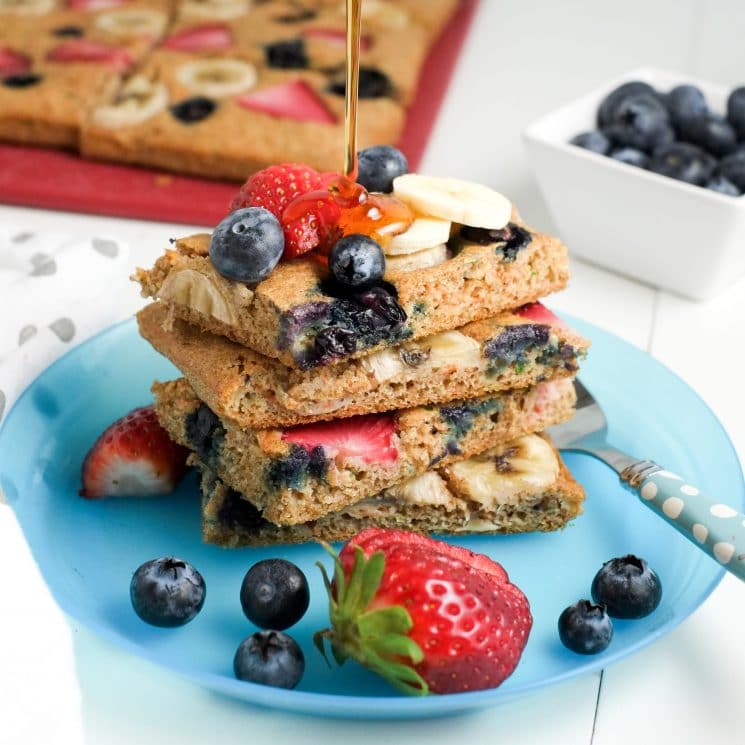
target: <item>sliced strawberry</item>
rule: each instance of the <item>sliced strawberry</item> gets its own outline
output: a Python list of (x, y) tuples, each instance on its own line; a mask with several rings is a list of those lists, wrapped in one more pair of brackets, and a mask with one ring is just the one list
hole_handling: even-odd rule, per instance
[(357, 458), (366, 463), (388, 463), (397, 461), (398, 453), (394, 440), (396, 429), (395, 420), (390, 415), (364, 415), (351, 418), (294, 427), (283, 432), (282, 439), (310, 450), (318, 446), (322, 446), (327, 457)]
[(317, 249), (326, 252), (341, 236), (338, 227), (341, 209), (329, 190), (319, 190), (302, 196), (292, 201), (285, 210), (281, 219), (285, 240), (283, 259), (291, 259)]
[(294, 80), (289, 82), (244, 95), (235, 99), (237, 104), (247, 109), (275, 116), (303, 122), (312, 122), (328, 124), (336, 123), (336, 119), (310, 85), (301, 80)]
[(518, 587), (510, 583), (503, 569), (488, 558), (436, 541), (393, 530), (367, 530), (346, 544), (336, 562), (333, 585), (329, 580), (331, 628), (317, 633), (314, 641), (323, 650), (324, 640), (330, 640), (337, 662), (351, 657), (379, 674), (401, 690), (410, 694), (463, 692), (495, 687), (515, 671), (533, 624), (528, 601)]
[[(319, 39), (333, 46), (345, 47), (346, 43), (346, 31), (341, 29), (315, 27), (317, 28), (307, 28), (302, 31), (303, 36), (307, 38)], [(363, 52), (368, 51), (372, 46), (372, 40), (370, 36), (362, 34), (360, 38), (360, 50)]]
[(7, 47), (0, 46), (0, 77), (19, 75), (27, 72), (31, 67), (31, 59), (22, 53), (13, 50)]
[(231, 211), (249, 206), (262, 207), (268, 210), (280, 220), (286, 207), (297, 197), (323, 188), (323, 182), (319, 173), (305, 164), (287, 163), (268, 167), (255, 173), (243, 185), (230, 206)]
[(47, 57), (48, 61), (67, 63), (71, 62), (92, 63), (102, 63), (116, 71), (124, 71), (133, 64), (133, 59), (126, 49), (118, 47), (112, 47), (84, 39), (72, 39), (61, 43), (48, 52)]
[(525, 305), (514, 311), (515, 314), (537, 322), (547, 324), (555, 327), (566, 328), (568, 324), (560, 318), (540, 302), (536, 302)]
[(159, 423), (152, 405), (134, 410), (108, 427), (99, 437), (85, 458), (82, 469), (82, 485), (80, 495), (90, 500), (111, 496), (150, 496), (172, 492), (186, 470), (187, 450), (173, 442)]
[(204, 25), (190, 28), (172, 35), (163, 41), (162, 47), (168, 49), (189, 52), (197, 52), (207, 50), (217, 50), (230, 48), (233, 42), (231, 28), (222, 24), (206, 24)]
[(68, 0), (67, 5), (69, 8), (79, 10), (98, 10), (116, 7), (124, 5), (130, 2), (130, 0)]

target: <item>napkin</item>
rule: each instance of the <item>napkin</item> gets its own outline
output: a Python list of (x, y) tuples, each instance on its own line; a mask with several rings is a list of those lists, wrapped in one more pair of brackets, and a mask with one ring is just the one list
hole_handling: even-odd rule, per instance
[(122, 240), (106, 235), (83, 237), (53, 232), (38, 232), (11, 225), (1, 225), (0, 234), (0, 424), (14, 401), (36, 376), (54, 360), (82, 341), (121, 318), (112, 296), (112, 288), (120, 286), (122, 277), (127, 275), (129, 247)]

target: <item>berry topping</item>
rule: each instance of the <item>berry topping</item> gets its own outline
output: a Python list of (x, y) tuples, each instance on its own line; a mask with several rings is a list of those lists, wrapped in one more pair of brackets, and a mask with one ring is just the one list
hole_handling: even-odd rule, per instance
[(323, 651), (325, 639), (331, 643), (335, 659), (341, 663), (351, 657), (388, 680), (395, 687), (408, 694), (453, 693), (498, 687), (515, 669), (527, 641), (532, 622), (528, 601), (518, 587), (510, 583), (504, 570), (485, 556), (479, 556), (439, 541), (396, 530), (369, 529), (347, 542), (338, 559), (333, 553), (335, 567), (333, 584), (324, 576), (329, 593), (329, 611), (332, 628), (316, 633), (315, 644)]
[(514, 261), (519, 251), (528, 246), (532, 238), (530, 232), (514, 223), (510, 223), (503, 228), (497, 229), (476, 228), (469, 226), (462, 226), (459, 235), (463, 240), (484, 245), (488, 245), (496, 242), (498, 244), (496, 248), (501, 251), (506, 261)]
[(362, 150), (358, 155), (358, 172), (357, 181), (370, 192), (376, 192), (389, 193), (393, 191), (393, 179), (408, 172), (408, 161), (401, 151), (394, 147), (383, 145), (377, 145)]
[[(716, 163), (714, 158), (695, 145), (685, 143), (675, 142), (661, 148), (655, 152), (650, 164), (650, 171), (692, 184), (701, 185), (705, 184), (712, 176)], [(722, 173), (726, 176), (725, 172), (722, 168)]]
[[(344, 47), (346, 43), (346, 33), (343, 29), (314, 27), (305, 29), (302, 32), (304, 37), (312, 39), (317, 39), (329, 45), (334, 46)], [(372, 39), (363, 33), (360, 37), (360, 50), (363, 52), (368, 51), (372, 45)]]
[(379, 244), (367, 236), (359, 234), (353, 234), (344, 237), (335, 244), (329, 256), (329, 268), (338, 282), (345, 286), (355, 289), (365, 289), (381, 281), (385, 271), (385, 256)]
[(79, 38), (84, 36), (84, 30), (82, 27), (74, 25), (65, 25), (53, 29), (51, 33), (55, 36), (61, 38)]
[(198, 123), (211, 115), (217, 109), (217, 103), (211, 99), (201, 96), (197, 96), (182, 101), (170, 107), (170, 110), (173, 116), (183, 123), (188, 124)]
[(609, 615), (616, 618), (637, 619), (648, 615), (654, 611), (660, 603), (662, 592), (661, 584), (657, 575), (644, 560), (632, 555), (627, 555), (620, 558), (615, 558), (603, 564), (593, 580), (591, 590), (593, 600), (606, 606)]
[(607, 155), (611, 147), (611, 143), (607, 136), (601, 132), (596, 130), (582, 133), (577, 135), (570, 140), (570, 143), (583, 148), (602, 155)]
[(284, 630), (298, 622), (306, 612), (309, 604), (309, 590), (306, 577), (296, 565), (284, 559), (267, 559), (254, 564), (245, 575), (240, 592), (240, 599), (243, 610), (248, 619), (257, 626), (264, 629)]
[(515, 314), (539, 323), (547, 324), (554, 327), (566, 328), (567, 324), (559, 317), (544, 305), (540, 302), (535, 302), (523, 306), (514, 311)]
[(210, 247), (210, 259), (218, 272), (229, 279), (251, 284), (258, 283), (268, 276), (280, 260), (284, 249), (284, 239), (281, 225), (275, 216), (267, 210), (259, 207), (250, 207), (237, 210), (231, 213), (220, 222), (213, 232)]
[(628, 146), (650, 152), (659, 147), (671, 143), (674, 139), (674, 132), (670, 124), (668, 112), (655, 95), (649, 94), (639, 94), (624, 99), (617, 107), (613, 118), (605, 130), (609, 137), (619, 145)]
[(302, 38), (280, 41), (266, 45), (264, 48), (266, 63), (269, 67), (283, 69), (303, 69), (309, 67), (309, 60), (305, 48), (305, 44)]
[(17, 76), (25, 74), (31, 68), (31, 59), (22, 53), (13, 50), (7, 47), (0, 46), (0, 77)]
[(159, 424), (152, 406), (137, 408), (112, 424), (102, 433), (86, 456), (82, 468), (82, 486), (80, 495), (86, 498), (95, 499), (110, 496), (148, 496), (171, 493), (185, 472), (187, 450), (171, 441), (163, 428)]
[(730, 94), (727, 101), (727, 118), (737, 132), (738, 136), (741, 140), (745, 139), (745, 87), (740, 87), (733, 90)]
[(268, 210), (281, 221), (283, 212), (289, 203), (298, 196), (323, 188), (324, 183), (319, 173), (308, 166), (292, 163), (286, 163), (269, 167), (254, 173), (243, 185), (230, 206), (231, 211), (246, 207), (262, 207)]
[[(368, 99), (384, 97), (393, 95), (394, 90), (390, 80), (384, 73), (375, 68), (361, 66), (359, 70), (359, 80), (358, 97), (362, 99)], [(340, 79), (331, 83), (328, 89), (330, 92), (340, 96), (345, 96), (346, 87), (346, 83), (345, 79)]]
[(649, 166), (650, 160), (649, 156), (645, 153), (637, 149), (630, 147), (623, 147), (615, 149), (610, 152), (610, 157), (620, 162), (645, 169)]
[(613, 638), (613, 625), (604, 605), (595, 605), (586, 600), (581, 600), (566, 608), (561, 614), (558, 621), (559, 636), (564, 646), (576, 653), (589, 655), (601, 652), (607, 648)]
[(621, 85), (606, 96), (599, 106), (598, 115), (598, 126), (603, 127), (611, 123), (615, 118), (618, 107), (628, 98), (640, 94), (649, 94), (653, 96), (657, 95), (653, 87), (647, 83), (639, 81), (631, 81)]
[(366, 463), (391, 463), (397, 460), (398, 452), (394, 438), (396, 433), (396, 425), (393, 417), (383, 414), (355, 416), (350, 418), (294, 427), (286, 430), (282, 434), (282, 440), (299, 445), (309, 451), (321, 446), (328, 458), (359, 459)]
[(239, 645), (234, 658), (234, 673), (237, 678), (244, 681), (281, 688), (292, 689), (298, 684), (304, 672), (305, 665), (304, 656), (300, 647), (290, 636), (280, 631), (259, 631), (248, 637)]
[(102, 63), (114, 70), (121, 72), (129, 68), (133, 63), (133, 59), (126, 49), (118, 47), (112, 47), (96, 42), (84, 39), (72, 39), (59, 44), (47, 53), (47, 60), (52, 62), (67, 63)]
[(709, 112), (703, 92), (695, 86), (686, 84), (677, 86), (668, 93), (665, 101), (672, 123), (678, 128), (683, 127), (688, 121), (706, 116)]
[(247, 109), (274, 116), (304, 122), (312, 122), (326, 124), (333, 124), (336, 120), (335, 116), (327, 109), (323, 101), (309, 84), (301, 80), (295, 80), (287, 83), (259, 90), (239, 97), (235, 99), (236, 103)]
[(484, 354), (489, 359), (495, 360), (502, 364), (511, 364), (521, 359), (529, 349), (543, 347), (548, 343), (550, 335), (550, 326), (546, 324), (529, 323), (505, 327), (497, 336), (487, 341), (484, 346)]
[(357, 337), (354, 331), (337, 326), (330, 326), (318, 332), (314, 344), (314, 348), (319, 359), (323, 361), (329, 361), (336, 358), (345, 356), (356, 351)]
[(406, 313), (389, 291), (382, 287), (373, 287), (355, 296), (358, 302), (370, 310), (377, 316), (382, 319), (390, 330), (394, 330), (398, 328), (406, 321), (407, 317)]
[(193, 27), (177, 33), (163, 40), (162, 47), (167, 49), (188, 52), (196, 52), (208, 50), (219, 50), (229, 48), (232, 44), (232, 33), (229, 27), (217, 23)]
[(36, 85), (42, 81), (42, 77), (41, 75), (29, 73), (27, 74), (16, 75), (0, 78), (0, 83), (6, 87), (19, 89), (26, 88)]
[(281, 220), (285, 238), (285, 246), (284, 259), (292, 259), (315, 249), (328, 250), (339, 236), (338, 222), (341, 210), (331, 193), (325, 189), (309, 192), (295, 199), (285, 208)]
[(141, 565), (133, 575), (130, 586), (130, 597), (134, 610), (142, 620), (152, 625), (162, 627), (176, 627), (184, 625), (193, 619), (203, 607), (206, 593), (206, 587), (203, 577), (192, 565), (178, 558), (168, 557), (149, 561)]

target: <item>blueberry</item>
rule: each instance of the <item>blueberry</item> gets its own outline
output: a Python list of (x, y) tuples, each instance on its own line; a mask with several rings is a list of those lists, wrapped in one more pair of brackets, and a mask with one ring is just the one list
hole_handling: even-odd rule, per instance
[(716, 163), (713, 157), (698, 147), (692, 144), (675, 142), (659, 149), (654, 154), (649, 167), (651, 171), (685, 182), (698, 185), (704, 185), (712, 176)]
[(374, 287), (356, 296), (358, 301), (364, 306), (369, 309), (383, 322), (381, 327), (391, 331), (398, 329), (407, 320), (407, 315), (405, 311), (389, 291), (382, 287)]
[(655, 89), (647, 83), (639, 81), (631, 81), (623, 84), (609, 93), (603, 100), (599, 106), (597, 119), (599, 127), (605, 126), (614, 120), (617, 108), (628, 97), (640, 94), (648, 94), (653, 96), (657, 96)]
[(214, 443), (216, 436), (223, 436), (225, 431), (219, 419), (206, 404), (202, 404), (187, 416), (184, 423), (186, 437), (191, 448), (195, 450), (201, 459), (209, 464), (213, 457)]
[(627, 97), (617, 106), (614, 117), (605, 129), (606, 133), (616, 144), (631, 147), (650, 152), (656, 148), (672, 142), (674, 138), (674, 132), (670, 124), (667, 111), (657, 98), (650, 94), (643, 93)]
[(519, 251), (528, 246), (532, 239), (532, 235), (529, 231), (514, 223), (510, 223), (503, 228), (495, 229), (476, 228), (469, 226), (463, 226), (459, 232), (459, 237), (463, 240), (481, 245), (486, 245), (497, 243), (496, 250), (501, 252), (507, 262), (514, 261)]
[(82, 27), (74, 25), (64, 25), (56, 28), (52, 30), (52, 34), (56, 37), (67, 38), (81, 38), (84, 34), (84, 30)]
[(719, 193), (731, 196), (740, 196), (740, 190), (730, 181), (721, 175), (716, 175), (706, 183), (706, 188)]
[(234, 658), (234, 672), (238, 679), (259, 684), (289, 689), (294, 688), (303, 676), (305, 665), (304, 656), (301, 649), (290, 636), (279, 631), (260, 631), (249, 636), (239, 645)]
[(695, 86), (686, 84), (675, 87), (668, 94), (665, 101), (672, 123), (679, 128), (689, 120), (704, 117), (709, 113), (708, 107), (703, 92)]
[(728, 154), (735, 150), (737, 143), (735, 131), (729, 122), (721, 116), (714, 114), (708, 114), (704, 116), (687, 120), (680, 128), (681, 139), (697, 145), (713, 155), (720, 157)]
[[(358, 97), (362, 99), (379, 98), (393, 95), (393, 87), (389, 78), (382, 72), (375, 68), (361, 66), (359, 70), (359, 80)], [(345, 95), (346, 87), (346, 83), (344, 79), (340, 79), (331, 83), (329, 87), (330, 92), (341, 96)]]
[(581, 600), (573, 605), (567, 607), (561, 614), (558, 621), (559, 636), (565, 647), (578, 654), (595, 654), (603, 651), (608, 647), (613, 637), (613, 625), (604, 605), (595, 605), (586, 600)]
[(206, 589), (203, 577), (192, 565), (178, 558), (169, 557), (149, 561), (141, 565), (133, 575), (130, 587), (130, 596), (134, 610), (141, 619), (149, 624), (161, 627), (176, 627), (186, 624), (198, 614), (204, 604)]
[(624, 147), (613, 150), (610, 154), (611, 158), (630, 165), (646, 169), (649, 165), (650, 160), (648, 155), (641, 151), (631, 147)]
[(284, 236), (282, 227), (276, 217), (266, 209), (255, 207), (249, 207), (237, 210), (225, 217), (214, 230), (209, 249), (211, 261), (219, 273), (230, 279), (251, 284), (257, 283), (268, 277), (281, 258), (284, 248)]
[(197, 96), (182, 101), (170, 107), (170, 110), (173, 116), (186, 124), (190, 124), (199, 122), (207, 118), (216, 110), (217, 106), (216, 102), (208, 98), (201, 96)]
[(356, 350), (356, 334), (351, 330), (336, 326), (330, 326), (320, 331), (316, 336), (314, 344), (319, 360), (326, 362), (338, 357), (345, 356), (352, 353)]
[(333, 247), (329, 256), (329, 268), (336, 280), (345, 286), (357, 289), (365, 289), (381, 281), (385, 270), (385, 256), (379, 244), (367, 236), (360, 234), (350, 234), (339, 240)]
[(581, 133), (573, 137), (569, 143), (602, 155), (606, 155), (610, 151), (611, 143), (607, 136), (604, 133), (596, 130)]
[(309, 60), (306, 53), (304, 40), (301, 38), (275, 42), (264, 47), (266, 62), (269, 67), (283, 69), (288, 69), (307, 68), (309, 65)]
[(283, 630), (297, 623), (305, 613), (309, 604), (309, 589), (305, 575), (295, 564), (283, 559), (267, 559), (254, 564), (245, 575), (240, 592), (240, 600), (244, 613), (250, 621), (260, 628)]
[(741, 192), (745, 191), (745, 148), (723, 158), (719, 165), (719, 170), (722, 176), (733, 183)]
[(508, 364), (514, 362), (530, 348), (545, 346), (549, 341), (551, 329), (549, 325), (528, 323), (511, 326), (507, 326), (499, 335), (487, 341), (484, 345), (484, 353), (487, 358), (497, 360), (502, 363)]
[(383, 145), (377, 145), (362, 150), (358, 155), (358, 174), (357, 181), (369, 191), (376, 192), (390, 193), (393, 189), (393, 179), (408, 172), (408, 161), (401, 151), (394, 147)]
[(657, 608), (661, 599), (662, 590), (659, 578), (644, 560), (632, 555), (627, 555), (620, 558), (616, 558), (604, 563), (593, 580), (591, 588), (592, 597), (595, 602), (605, 604), (609, 615), (616, 618), (637, 619), (648, 615)]
[(42, 76), (38, 74), (28, 73), (8, 76), (0, 78), (0, 82), (5, 86), (11, 88), (27, 88), (36, 85), (42, 81)]
[(745, 86), (734, 89), (730, 94), (727, 101), (727, 118), (735, 129), (740, 139), (745, 139)]

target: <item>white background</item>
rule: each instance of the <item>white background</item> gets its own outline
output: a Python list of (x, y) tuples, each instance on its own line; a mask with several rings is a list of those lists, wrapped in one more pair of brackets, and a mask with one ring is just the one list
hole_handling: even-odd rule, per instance
[[(729, 577), (687, 622), (651, 647), (603, 672), (548, 689), (510, 705), (453, 719), (406, 723), (364, 723), (329, 721), (263, 711), (213, 695), (118, 650), (65, 621), (46, 591), (9, 509), (0, 505), (0, 743), (151, 744), (232, 743), (378, 743), (382, 741), (429, 744), (463, 741), (511, 745), (625, 745), (632, 743), (745, 743), (743, 619), (745, 615), (745, 586)], [(431, 173), (458, 176), (493, 185), (509, 195), (529, 222), (550, 231), (553, 226), (526, 166), (519, 134), (529, 121), (614, 76), (642, 65), (653, 65), (728, 84), (745, 84), (745, 4), (737, 0), (577, 1), (483, 0), (421, 170)], [(734, 440), (742, 462), (745, 458), (745, 344), (745, 283), (706, 305), (695, 304), (575, 261), (571, 287), (550, 301), (551, 306), (591, 320), (653, 354), (687, 380), (715, 410)], [(0, 221), (41, 229), (120, 235), (133, 245), (133, 263), (147, 264), (159, 254), (168, 238), (189, 232), (186, 227), (0, 207)], [(124, 276), (117, 292), (123, 318), (140, 302)]]

